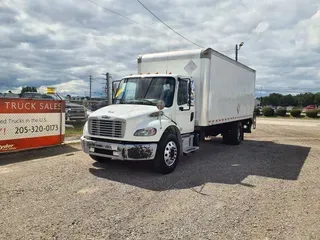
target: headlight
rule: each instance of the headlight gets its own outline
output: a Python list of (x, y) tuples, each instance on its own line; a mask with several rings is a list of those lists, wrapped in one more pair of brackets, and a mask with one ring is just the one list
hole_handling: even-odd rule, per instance
[(157, 129), (155, 128), (143, 128), (145, 129), (140, 129), (135, 132), (134, 135), (135, 136), (152, 136), (156, 135), (157, 131)]

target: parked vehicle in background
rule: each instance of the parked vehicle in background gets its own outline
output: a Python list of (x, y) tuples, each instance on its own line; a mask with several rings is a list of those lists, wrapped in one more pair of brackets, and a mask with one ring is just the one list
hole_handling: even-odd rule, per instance
[(88, 117), (87, 110), (84, 106), (77, 104), (69, 102), (66, 102), (66, 120), (67, 122), (72, 121), (86, 121), (87, 117)]
[[(70, 121), (86, 121), (87, 117), (88, 117), (87, 110), (85, 107), (79, 104), (72, 103), (65, 99), (66, 98), (61, 97), (62, 99), (66, 101), (66, 111), (65, 118), (67, 122)], [(59, 97), (53, 94), (43, 94), (35, 92), (26, 92), (21, 95), (21, 98), (31, 99), (35, 99), (54, 100), (61, 100)]]
[(287, 106), (286, 109), (287, 111), (291, 111), (294, 107), (292, 106)]
[(317, 106), (315, 105), (310, 105), (306, 106), (303, 110), (303, 112), (310, 111), (308, 110), (313, 110), (317, 109)]
[(19, 94), (9, 93), (0, 93), (0, 98), (19, 98), (20, 97)]
[(89, 106), (88, 107), (89, 110), (92, 111), (92, 112), (97, 110), (108, 105), (107, 101), (99, 101), (94, 104), (92, 104)]
[(157, 171), (165, 174), (174, 171), (180, 155), (191, 153), (199, 149), (200, 143), (207, 137), (221, 134), (225, 143), (235, 145), (240, 144), (244, 138), (244, 133), (250, 133), (252, 128), (255, 124), (254, 109), (255, 82), (256, 74), (254, 70), (210, 48), (196, 50), (182, 51), (143, 55), (138, 58), (138, 70), (141, 74), (126, 76), (121, 81), (115, 95), (115, 104), (104, 107), (92, 113), (84, 127), (82, 142), (82, 149), (96, 161), (102, 161), (110, 159), (125, 160), (152, 160)]

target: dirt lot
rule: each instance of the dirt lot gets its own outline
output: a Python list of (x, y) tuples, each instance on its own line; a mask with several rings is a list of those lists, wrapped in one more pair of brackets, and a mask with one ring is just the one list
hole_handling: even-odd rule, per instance
[(299, 124), (288, 126), (281, 124), (274, 119), (270, 122), (258, 119), (258, 129), (252, 134), (246, 136), (246, 140), (241, 146), (229, 146), (221, 144), (221, 139), (214, 139), (203, 144), (200, 152), (183, 158), (175, 172), (169, 175), (164, 176), (151, 172), (149, 164), (116, 162), (105, 164), (97, 164), (80, 151), (78, 145), (59, 147), (10, 155), (0, 156), (0, 239), (291, 239), (320, 239), (320, 129), (316, 122), (313, 126)]

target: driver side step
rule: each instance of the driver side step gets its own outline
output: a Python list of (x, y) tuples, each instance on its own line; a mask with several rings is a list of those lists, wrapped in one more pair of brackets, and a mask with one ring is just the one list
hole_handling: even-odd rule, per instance
[(189, 154), (189, 153), (197, 151), (199, 148), (198, 146), (193, 146), (187, 149), (184, 149), (183, 152), (185, 154)]
[(189, 134), (182, 136), (183, 154), (187, 154), (195, 151), (199, 149), (199, 147), (198, 146), (194, 146), (194, 135), (192, 134)]

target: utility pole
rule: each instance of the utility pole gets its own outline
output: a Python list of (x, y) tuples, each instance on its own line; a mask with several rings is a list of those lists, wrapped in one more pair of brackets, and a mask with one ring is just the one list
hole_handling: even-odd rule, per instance
[(106, 98), (107, 100), (108, 98), (108, 81), (109, 75), (108, 77), (109, 73), (108, 72), (104, 74), (101, 75), (105, 75), (105, 81), (106, 79), (104, 90), (105, 90)]
[(261, 85), (260, 92), (260, 106), (262, 106), (262, 87)]
[(104, 74), (106, 77), (106, 83), (105, 90), (107, 98), (107, 102), (109, 106), (110, 105), (112, 104), (112, 82), (110, 78), (112, 77), (110, 76), (109, 72), (108, 72)]
[(91, 101), (92, 86), (92, 77), (90, 74), (89, 79), (90, 85), (89, 90), (90, 88), (89, 92), (90, 90), (89, 96)]

